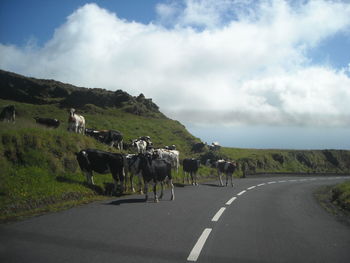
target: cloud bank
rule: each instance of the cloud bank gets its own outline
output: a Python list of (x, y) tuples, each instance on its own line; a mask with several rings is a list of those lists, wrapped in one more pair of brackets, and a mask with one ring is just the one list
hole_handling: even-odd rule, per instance
[(306, 54), (325, 40), (337, 34), (349, 34), (350, 24), (350, 4), (339, 1), (316, 0), (312, 1), (252, 0), (186, 0), (182, 1), (170, 1), (156, 5), (157, 17), (152, 23), (145, 24), (123, 20), (115, 14), (94, 4), (87, 4), (77, 9), (54, 33), (52, 38), (42, 46), (29, 45), (22, 47), (0, 44), (0, 68), (39, 78), (51, 78), (80, 86), (106, 88), (111, 90), (122, 89), (134, 95), (141, 93), (152, 98), (168, 116), (188, 123), (205, 123), (231, 125), (246, 124), (317, 126), (335, 126), (350, 127), (350, 84), (349, 69), (335, 69), (325, 65), (315, 65)]

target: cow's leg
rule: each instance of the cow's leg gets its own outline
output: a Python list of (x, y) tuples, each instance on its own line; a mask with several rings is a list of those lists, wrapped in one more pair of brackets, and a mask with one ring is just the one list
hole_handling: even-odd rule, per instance
[(163, 194), (164, 190), (164, 181), (162, 181), (160, 182), (161, 186), (161, 193), (159, 197), (159, 199), (162, 199), (164, 192)]
[(86, 171), (84, 172), (87, 180), (87, 183), (90, 185), (94, 185), (92, 171)]
[(228, 184), (229, 174), (226, 174), (226, 187)]
[(198, 185), (197, 180), (197, 173), (195, 172), (193, 172), (194, 184), (194, 185)]
[(233, 186), (233, 174), (230, 175), (231, 183), (232, 188)]
[(157, 182), (158, 181), (154, 180), (153, 190), (154, 194), (154, 200), (155, 202), (159, 202), (159, 200), (157, 196), (157, 188), (156, 190), (157, 184)]
[(112, 178), (114, 179), (114, 192), (116, 195), (118, 188), (118, 182), (116, 178)]
[[(134, 194), (135, 190), (133, 182), (134, 183), (133, 181), (135, 180), (132, 178), (134, 178), (133, 174), (131, 179), (130, 177), (131, 185), (131, 189)], [(139, 184), (139, 190), (142, 195), (142, 188), (141, 190), (142, 187), (143, 186)]]
[(220, 183), (220, 186), (223, 186), (223, 184), (221, 176), (221, 172), (218, 172), (219, 179)]
[(145, 197), (145, 201), (149, 200), (148, 199), (148, 182), (144, 180), (144, 187)]
[(175, 199), (174, 190), (174, 186), (171, 178), (169, 181), (169, 182), (171, 189), (171, 199), (169, 200), (174, 200)]
[(131, 186), (132, 188), (132, 176), (131, 172), (129, 176), (129, 172), (126, 172), (126, 174), (124, 184), (124, 188), (126, 192), (128, 189), (128, 185), (127, 187), (128, 181), (129, 178)]
[(138, 177), (138, 192), (141, 194), (143, 194), (142, 187), (142, 174), (140, 173), (135, 176)]

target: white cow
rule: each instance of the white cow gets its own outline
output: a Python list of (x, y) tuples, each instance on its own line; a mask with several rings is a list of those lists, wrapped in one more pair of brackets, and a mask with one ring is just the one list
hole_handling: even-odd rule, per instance
[(81, 115), (79, 115), (75, 113), (75, 109), (71, 108), (70, 111), (70, 113), (68, 121), (68, 131), (72, 131), (76, 133), (80, 133), (84, 134), (85, 132), (85, 118)]

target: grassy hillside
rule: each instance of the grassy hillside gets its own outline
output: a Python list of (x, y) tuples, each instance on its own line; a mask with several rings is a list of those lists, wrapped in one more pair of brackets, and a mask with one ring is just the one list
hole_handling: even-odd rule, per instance
[[(104, 190), (104, 183), (112, 182), (112, 175), (98, 175), (94, 177), (97, 187), (93, 188), (88, 187), (75, 159), (75, 153), (85, 148), (95, 148), (110, 151), (117, 151), (87, 136), (66, 132), (67, 127), (68, 111), (53, 104), (47, 105), (36, 105), (4, 100), (0, 100), (0, 108), (9, 104), (15, 104), (18, 113), (15, 124), (0, 122), (0, 219), (10, 218), (17, 215), (32, 213), (32, 209), (39, 210), (53, 209), (52, 205), (64, 206), (101, 198)], [(113, 108), (103, 109), (92, 105), (88, 105), (79, 111), (86, 117), (87, 126), (99, 129), (114, 129), (123, 132), (125, 142), (129, 142), (133, 139), (146, 134), (151, 137), (155, 147), (175, 144), (181, 152), (181, 158), (190, 155), (191, 145), (199, 140), (187, 132), (184, 126), (177, 122), (166, 118), (158, 118), (144, 117), (123, 112), (122, 110)], [(57, 129), (49, 129), (35, 123), (33, 116), (57, 118), (61, 121), (61, 126)], [(182, 173), (179, 173), (177, 180), (181, 180)]]
[(279, 173), (286, 173), (290, 172), (297, 173), (350, 173), (350, 151), (340, 150), (271, 150), (249, 149), (222, 148), (221, 153), (228, 158), (239, 160), (241, 167), (246, 166), (249, 173), (264, 173), (268, 172)]

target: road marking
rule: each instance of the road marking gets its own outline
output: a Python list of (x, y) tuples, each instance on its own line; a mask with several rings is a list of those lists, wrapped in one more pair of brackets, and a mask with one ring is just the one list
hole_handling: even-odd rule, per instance
[(275, 181), (270, 181), (272, 182), (268, 182), (268, 184), (275, 184), (277, 182)]
[(188, 256), (187, 261), (197, 261), (198, 258), (205, 243), (209, 235), (212, 230), (211, 228), (205, 228), (201, 236), (199, 238), (197, 242), (190, 253), (189, 258)]
[(211, 221), (213, 222), (217, 222), (225, 210), (227, 208), (223, 207), (219, 209), (219, 210), (212, 219)]
[(282, 180), (277, 182), (282, 183), (288, 182), (286, 180)]
[(257, 186), (262, 186), (266, 184), (264, 183), (260, 183), (262, 184), (258, 184)]
[(247, 189), (247, 190), (251, 190), (255, 188), (256, 188), (256, 186), (252, 186), (248, 188)]
[(226, 205), (231, 205), (233, 201), (234, 201), (238, 198), (237, 197), (232, 197), (228, 202), (227, 200)]
[(245, 190), (242, 191), (236, 195), (240, 195), (239, 196), (245, 193), (247, 191)]

